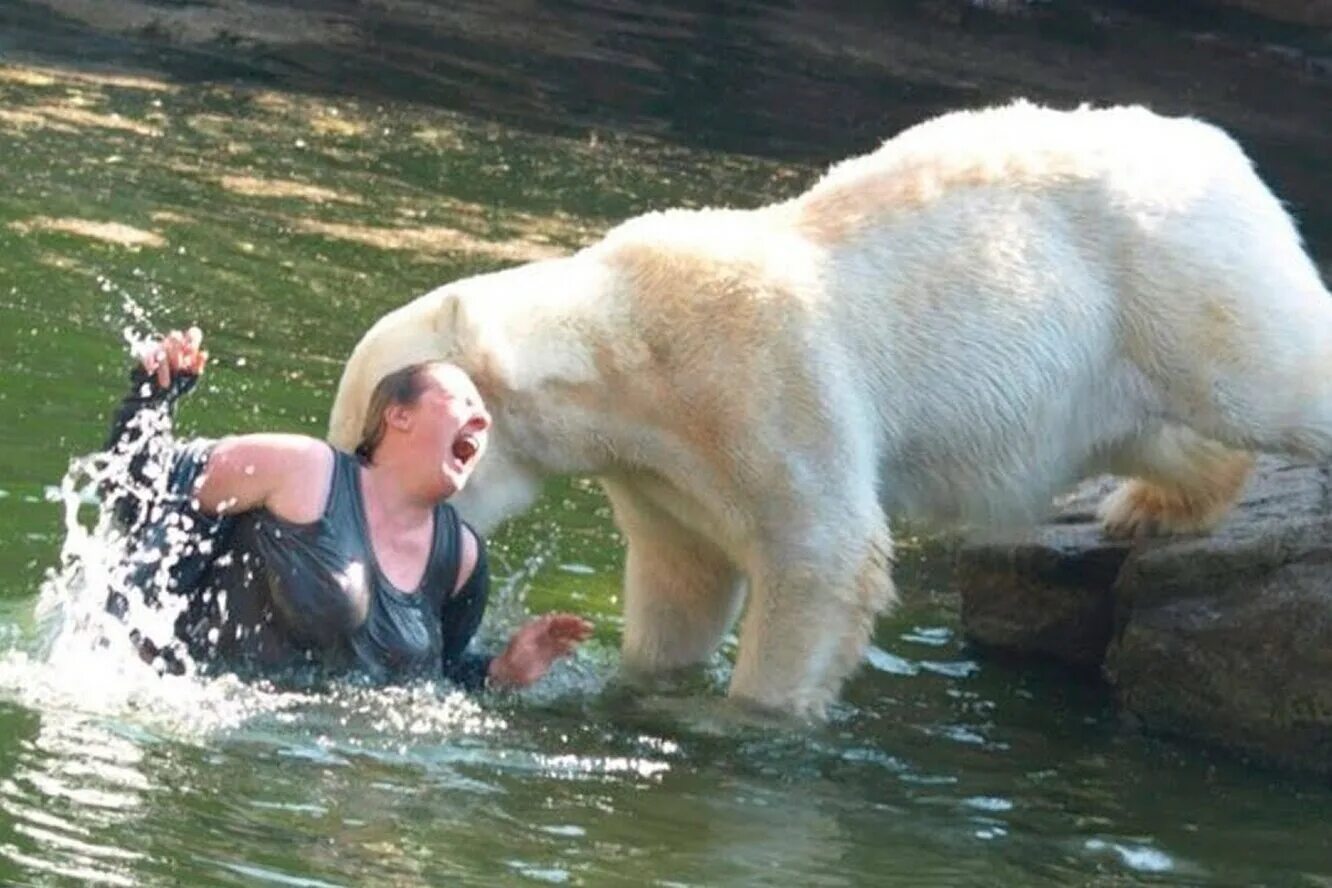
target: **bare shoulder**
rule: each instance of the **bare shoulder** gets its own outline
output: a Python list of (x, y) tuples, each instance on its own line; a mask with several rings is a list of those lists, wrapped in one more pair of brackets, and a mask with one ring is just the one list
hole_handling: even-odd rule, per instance
[(334, 453), (327, 444), (309, 436), (275, 433), (259, 433), (224, 438), (213, 448), (199, 494), (202, 505), (211, 511), (246, 510), (264, 506), (280, 517), (295, 522), (315, 521), (321, 514), (331, 479)]
[(334, 457), (332, 449), (320, 440), (304, 435), (278, 433), (257, 433), (224, 438), (216, 445), (210, 458), (210, 465), (221, 465), (249, 476), (270, 476), (278, 486), (295, 475), (303, 478), (308, 474), (330, 470)]
[(476, 568), (479, 559), (480, 547), (479, 540), (474, 531), (464, 522), (460, 522), (460, 541), (461, 547), (460, 560), (456, 583), (453, 591), (456, 595), (470, 579)]
[(266, 439), (257, 446), (266, 447), (279, 468), (280, 475), (268, 499), (268, 508), (274, 514), (293, 523), (308, 523), (318, 520), (324, 513), (332, 481), (335, 453), (327, 443), (311, 437), (291, 434), (268, 434), (255, 437)]

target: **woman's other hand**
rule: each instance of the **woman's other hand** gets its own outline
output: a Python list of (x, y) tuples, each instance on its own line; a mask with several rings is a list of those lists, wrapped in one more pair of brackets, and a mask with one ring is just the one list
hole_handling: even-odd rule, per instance
[(555, 661), (572, 653), (575, 648), (590, 637), (593, 631), (593, 623), (571, 614), (555, 613), (542, 616), (532, 620), (519, 628), (504, 651), (490, 663), (488, 677), (492, 686), (508, 688), (526, 687), (543, 677)]

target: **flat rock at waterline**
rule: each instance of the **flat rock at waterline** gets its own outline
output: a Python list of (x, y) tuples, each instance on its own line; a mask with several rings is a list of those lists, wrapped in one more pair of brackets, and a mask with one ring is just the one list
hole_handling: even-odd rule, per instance
[(985, 646), (1017, 654), (1052, 657), (1082, 668), (1098, 668), (1113, 686), (1121, 705), (1148, 729), (1202, 740), (1283, 765), (1332, 775), (1332, 474), (1326, 466), (1294, 466), (1264, 457), (1233, 514), (1211, 535), (1167, 538), (1131, 545), (1103, 540), (1093, 514), (1097, 501), (1115, 482), (1103, 478), (1089, 482), (1060, 503), (1054, 520), (1013, 542), (969, 546), (960, 550), (957, 575), (965, 633)]

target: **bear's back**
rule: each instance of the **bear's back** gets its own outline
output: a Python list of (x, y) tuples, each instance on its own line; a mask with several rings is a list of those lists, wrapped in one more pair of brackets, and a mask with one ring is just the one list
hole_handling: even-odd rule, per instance
[(1109, 203), (1180, 202), (1198, 194), (1219, 180), (1256, 181), (1246, 157), (1233, 140), (1216, 127), (1193, 119), (1163, 117), (1139, 106), (1061, 111), (1019, 102), (1007, 106), (947, 114), (907, 129), (871, 153), (839, 163), (795, 202), (797, 225), (807, 236), (826, 243), (838, 240), (874, 221), (924, 211), (946, 198), (987, 189), (1023, 190), (1028, 193), (1051, 193), (1070, 188), (1099, 188)]

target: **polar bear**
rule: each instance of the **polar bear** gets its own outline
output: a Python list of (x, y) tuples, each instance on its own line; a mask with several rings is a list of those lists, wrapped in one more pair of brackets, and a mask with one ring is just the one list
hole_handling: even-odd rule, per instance
[(383, 373), (424, 358), (450, 358), (471, 373), (495, 416), (490, 452), (455, 505), (483, 531), (532, 502), (545, 475), (574, 474), (600, 478), (627, 543), (623, 662), (651, 674), (698, 662), (712, 654), (747, 598), (730, 695), (768, 709), (817, 718), (860, 660), (877, 615), (894, 601), (890, 515), (981, 528), (1039, 519), (1055, 494), (1087, 475), (1109, 471), (1128, 479), (1102, 504), (1105, 528), (1116, 535), (1204, 530), (1220, 519), (1242, 489), (1255, 450), (1332, 457), (1332, 302), (1290, 219), (1235, 142), (1214, 126), (1131, 107), (1061, 111), (1023, 103), (945, 115), (908, 129), (867, 155), (839, 163), (800, 197), (752, 210), (669, 210), (631, 219), (577, 254), (449, 283), (385, 315), (364, 336), (346, 364), (331, 417), (330, 441), (343, 449), (357, 443), (370, 390)]

